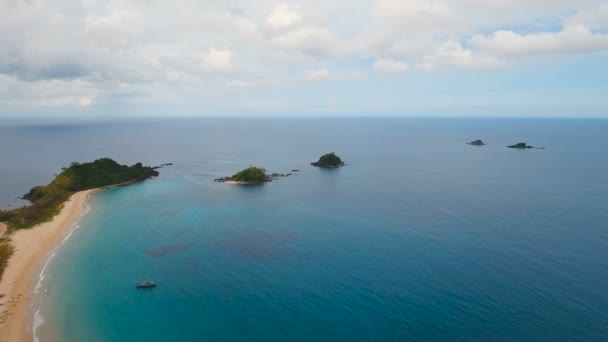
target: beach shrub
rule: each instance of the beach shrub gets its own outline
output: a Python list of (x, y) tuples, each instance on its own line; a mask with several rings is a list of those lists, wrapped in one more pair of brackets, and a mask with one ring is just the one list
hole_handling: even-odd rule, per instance
[(10, 243), (10, 239), (6, 238), (0, 238), (0, 279), (1, 281), (2, 277), (4, 271), (8, 264), (8, 260), (9, 260), (14, 251), (13, 247)]

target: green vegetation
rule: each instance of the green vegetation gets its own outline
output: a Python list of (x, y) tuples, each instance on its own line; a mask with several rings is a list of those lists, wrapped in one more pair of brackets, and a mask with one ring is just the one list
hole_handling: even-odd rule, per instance
[(8, 261), (14, 250), (13, 246), (10, 244), (10, 240), (7, 238), (0, 238), (0, 280), (1, 278), (3, 273), (8, 264)]
[(257, 184), (265, 182), (269, 180), (269, 176), (266, 174), (266, 170), (264, 168), (252, 166), (248, 168), (241, 171), (230, 177), (230, 181), (240, 182), (250, 184)]
[[(9, 210), (0, 210), (0, 222), (6, 222), (8, 233), (18, 229), (29, 228), (37, 224), (51, 220), (60, 210), (64, 203), (74, 192), (124, 183), (140, 181), (158, 175), (157, 171), (150, 167), (144, 167), (140, 162), (131, 166), (121, 165), (108, 158), (104, 158), (88, 163), (72, 163), (70, 167), (66, 168), (50, 183), (45, 186), (37, 186), (31, 189), (23, 198), (32, 202), (30, 206)], [(0, 237), (0, 279), (12, 253), (13, 249), (9, 239)]]
[(521, 142), (516, 144), (508, 146), (510, 148), (522, 149), (533, 148), (533, 147), (528, 145), (524, 142)]
[(63, 204), (74, 192), (112, 185), (143, 180), (158, 175), (157, 171), (149, 167), (145, 167), (138, 163), (131, 166), (121, 165), (108, 158), (104, 158), (88, 163), (72, 163), (70, 167), (66, 168), (49, 184), (45, 186), (37, 186), (31, 189), (23, 198), (32, 202), (32, 205), (11, 210), (0, 210), (0, 222), (7, 222), (9, 232), (24, 228), (28, 228), (51, 219), (59, 212)]
[(323, 155), (320, 158), (317, 162), (312, 163), (313, 166), (324, 167), (328, 168), (339, 167), (344, 165), (344, 163), (334, 152)]

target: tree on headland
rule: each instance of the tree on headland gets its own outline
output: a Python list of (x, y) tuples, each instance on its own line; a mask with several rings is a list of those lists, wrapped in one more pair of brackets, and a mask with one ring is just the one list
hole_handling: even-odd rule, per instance
[(31, 205), (11, 210), (0, 210), (0, 220), (7, 223), (9, 230), (13, 230), (30, 227), (49, 220), (58, 213), (63, 203), (75, 192), (123, 183), (143, 180), (158, 175), (158, 172), (150, 167), (144, 167), (140, 162), (131, 166), (121, 165), (109, 158), (102, 158), (88, 163), (80, 163), (74, 162), (55, 177), (53, 181), (45, 186), (35, 186), (21, 198), (31, 201)]

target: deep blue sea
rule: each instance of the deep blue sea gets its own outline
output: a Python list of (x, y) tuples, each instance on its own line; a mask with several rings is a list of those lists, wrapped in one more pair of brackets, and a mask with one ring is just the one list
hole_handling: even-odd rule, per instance
[[(35, 185), (48, 183), (68, 163), (110, 157), (122, 163), (142, 162), (151, 166), (171, 161), (175, 165), (161, 169), (160, 177), (136, 185), (108, 190), (94, 195), (89, 212), (78, 221), (77, 228), (53, 254), (45, 268), (36, 298), (36, 333), (40, 341), (590, 341), (608, 340), (608, 120), (548, 119), (135, 119), (101, 122), (58, 122), (0, 121), (0, 207), (24, 204), (15, 198)], [(286, 173), (299, 168), (293, 176), (259, 186), (246, 187), (212, 182), (214, 178), (231, 174), (251, 165), (264, 166), (270, 172)], [(324, 170), (308, 165), (322, 154), (334, 151), (349, 164), (342, 169)], [(157, 281), (158, 287), (147, 292), (134, 289), (135, 282), (147, 279)], [(522, 141), (547, 149), (513, 150), (505, 146)], [(488, 144), (478, 148), (464, 143), (481, 138)]]

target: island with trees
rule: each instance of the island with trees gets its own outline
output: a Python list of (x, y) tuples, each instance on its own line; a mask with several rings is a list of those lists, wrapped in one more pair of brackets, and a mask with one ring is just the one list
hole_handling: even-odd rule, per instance
[(270, 180), (270, 176), (266, 174), (266, 170), (264, 168), (251, 166), (237, 173), (230, 177), (230, 181), (237, 183), (246, 184), (258, 184), (266, 182)]
[(475, 140), (468, 143), (467, 144), (475, 146), (483, 146), (486, 144), (483, 141), (478, 139), (479, 140)]
[(333, 152), (324, 155), (320, 157), (318, 161), (316, 162), (311, 163), (312, 166), (324, 168), (336, 168), (344, 166), (346, 164), (341, 160), (342, 159)]
[(508, 148), (521, 149), (531, 149), (535, 147), (528, 145), (524, 142), (521, 142), (513, 145), (509, 145)]
[(104, 158), (86, 163), (73, 162), (69, 167), (64, 167), (61, 172), (47, 186), (35, 186), (29, 192), (22, 196), (22, 199), (29, 200), (31, 205), (9, 210), (0, 210), (0, 228), (6, 228), (6, 232), (0, 238), (0, 280), (8, 264), (8, 260), (16, 251), (11, 242), (10, 234), (20, 229), (30, 228), (42, 223), (50, 221), (60, 212), (72, 195), (81, 191), (131, 184), (159, 175), (157, 169), (170, 164), (165, 164), (155, 167), (148, 167), (138, 163), (131, 166), (121, 165), (109, 158)]
[(69, 167), (63, 168), (62, 172), (58, 174), (52, 182), (45, 186), (35, 186), (21, 198), (31, 201), (31, 205), (9, 210), (0, 210), (0, 222), (6, 222), (9, 231), (31, 227), (37, 224), (51, 220), (60, 210), (64, 202), (68, 200), (72, 194), (80, 191), (116, 185), (124, 185), (144, 180), (158, 175), (158, 171), (151, 167), (143, 166), (140, 162), (131, 166), (121, 165), (109, 158), (101, 158), (89, 163), (72, 163)]
[(218, 178), (214, 179), (215, 182), (226, 182), (234, 184), (247, 185), (254, 185), (261, 184), (275, 180), (279, 178), (290, 176), (292, 175), (291, 173), (285, 174), (281, 174), (277, 173), (267, 174), (265, 168), (261, 167), (251, 166), (231, 176)]

